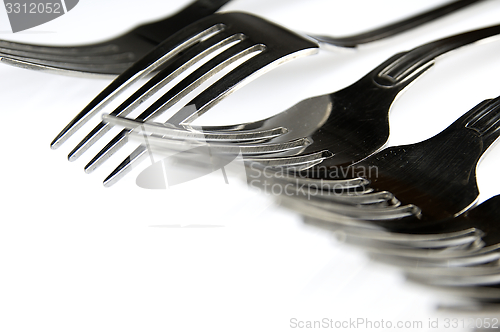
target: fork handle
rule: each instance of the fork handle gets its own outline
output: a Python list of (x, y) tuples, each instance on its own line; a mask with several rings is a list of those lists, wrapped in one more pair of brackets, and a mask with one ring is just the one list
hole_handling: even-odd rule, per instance
[(393, 36), (427, 23), (483, 0), (458, 0), (450, 3), (411, 17), (367, 32), (346, 37), (311, 36), (319, 41), (341, 47), (352, 48), (362, 44), (379, 40)]
[(483, 39), (500, 34), (500, 25), (496, 25), (489, 27), (471, 31), (442, 39), (417, 47), (410, 51), (400, 53), (395, 55), (374, 70), (371, 74), (374, 78), (374, 81), (378, 84), (385, 87), (390, 87), (403, 86), (410, 82), (433, 65), (434, 60), (438, 57), (448, 52)]
[(214, 13), (231, 0), (198, 0), (185, 7), (181, 10), (167, 19), (141, 26), (135, 29), (135, 31), (147, 39), (157, 44), (161, 43), (165, 38), (165, 31), (170, 31), (175, 32), (180, 30), (188, 25)]

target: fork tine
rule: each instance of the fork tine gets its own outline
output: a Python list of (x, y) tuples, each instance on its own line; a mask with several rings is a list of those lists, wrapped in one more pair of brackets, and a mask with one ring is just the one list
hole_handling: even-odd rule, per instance
[(300, 157), (292, 156), (281, 157), (271, 158), (247, 158), (247, 162), (252, 163), (257, 163), (262, 165), (266, 167), (289, 169), (304, 170), (312, 167), (311, 163), (320, 163), (327, 159), (332, 157), (334, 154), (328, 150), (324, 150), (319, 152), (298, 156)]
[(351, 245), (359, 246), (368, 252), (373, 253), (403, 257), (406, 259), (419, 259), (424, 260), (431, 259), (445, 261), (452, 259), (458, 259), (477, 250), (481, 247), (480, 241), (476, 241), (472, 238), (464, 244), (457, 244), (451, 247), (447, 247), (444, 242), (442, 243), (438, 242), (436, 243), (428, 242), (428, 247), (413, 247), (397, 244), (373, 241), (362, 241), (347, 237), (345, 242)]
[(87, 46), (71, 47), (44, 46), (38, 45), (26, 44), (1, 40), (0, 41), (0, 52), (27, 52), (36, 55), (40, 54), (63, 55), (94, 55), (114, 53), (118, 52), (118, 46), (111, 44), (107, 44)]
[[(200, 132), (174, 128), (165, 124), (154, 122), (145, 122), (141, 120), (132, 119), (104, 114), (103, 119), (104, 122), (122, 126), (131, 130), (143, 130), (160, 136), (162, 137), (154, 137), (154, 141), (158, 147), (164, 146), (168, 146), (169, 141), (167, 138), (183, 139), (209, 142), (213, 140), (217, 142), (253, 142), (271, 139), (282, 135), (287, 132), (285, 128), (279, 127), (266, 130), (243, 132), (245, 131), (218, 131), (214, 132), (206, 131)], [(248, 145), (231, 144), (233, 145), (227, 145), (227, 148), (248, 148)], [(263, 145), (270, 147), (278, 146), (278, 144), (264, 144)], [(307, 145), (306, 139), (301, 140)], [(224, 146), (215, 143), (214, 146)]]
[(361, 225), (366, 225), (367, 222), (382, 220), (398, 220), (404, 218), (411, 218), (416, 216), (420, 213), (418, 207), (410, 204), (405, 206), (387, 207), (378, 208), (374, 207), (366, 208), (344, 204), (334, 204), (330, 203), (327, 209), (312, 204), (312, 201), (308, 201), (304, 199), (300, 200), (284, 196), (279, 196), (280, 203), (286, 207), (298, 212), (304, 216), (311, 218), (333, 222), (344, 225), (354, 226)]
[[(120, 116), (126, 116), (146, 100), (167, 84), (177, 77), (183, 72), (207, 56), (232, 43), (239, 42), (246, 37), (240, 34), (232, 35), (228, 37), (220, 33), (207, 40), (201, 42), (187, 50), (184, 54), (178, 56), (176, 60), (158, 73), (135, 92), (109, 115)], [(112, 123), (106, 123), (102, 122), (97, 126), (72, 150), (68, 156), (68, 160), (74, 161), (106, 133), (111, 129)]]
[(425, 268), (434, 268), (438, 267), (456, 268), (472, 266), (477, 266), (494, 262), (498, 262), (500, 255), (490, 255), (476, 254), (476, 252), (482, 251), (473, 247), (466, 255), (451, 257), (431, 257), (433, 256), (414, 258), (416, 257), (410, 257), (410, 258), (395, 254), (369, 253), (370, 258), (393, 266), (405, 268), (409, 266), (421, 266)]
[(61, 47), (42, 46), (0, 41), (0, 61), (5, 64), (26, 69), (30, 69), (49, 72), (71, 76), (88, 76), (99, 75), (100, 77), (108, 75), (114, 78), (117, 74), (121, 73), (134, 64), (134, 62), (146, 53), (142, 50), (148, 47), (153, 47), (146, 42), (135, 38), (133, 43), (134, 47), (128, 47), (133, 37), (134, 36), (123, 36), (115, 39), (111, 41), (87, 46)]
[(127, 174), (132, 170), (133, 166), (141, 162), (146, 156), (147, 149), (142, 145), (135, 150), (126, 158), (118, 166), (113, 172), (109, 174), (103, 182), (104, 187), (110, 187), (115, 184), (120, 180)]
[(132, 66), (135, 62), (107, 63), (96, 64), (92, 63), (74, 63), (60, 62), (45, 60), (36, 60), (28, 58), (2, 56), (0, 53), (0, 62), (12, 66), (25, 69), (29, 69), (39, 71), (51, 72), (68, 76), (74, 76), (78, 77), (84, 74), (89, 76), (96, 75), (103, 78), (107, 76), (110, 78), (114, 78), (118, 72), (123, 72)]
[[(499, 257), (482, 260), (471, 261), (470, 259), (466, 260), (458, 258), (448, 258), (442, 261), (443, 262), (428, 260), (429, 259), (424, 260), (412, 258), (399, 257), (394, 255), (386, 255), (378, 253), (368, 253), (370, 259), (382, 263), (400, 268), (404, 271), (426, 273), (446, 275), (453, 274), (453, 270), (459, 270), (463, 271), (469, 270), (471, 274), (473, 269), (478, 269), (479, 271), (483, 270), (487, 266), (481, 266), (484, 264), (489, 264), (497, 262)], [(495, 264), (498, 268), (498, 264)]]
[(131, 62), (134, 60), (134, 54), (131, 52), (113, 52), (101, 54), (63, 54), (65, 55), (28, 52), (9, 50), (4, 48), (0, 48), (0, 56), (5, 57), (37, 60), (43, 60), (52, 61), (55, 63), (64, 62), (81, 64), (96, 63), (96, 64), (103, 63), (108, 63)]
[[(394, 242), (382, 241), (371, 239), (368, 237), (359, 237), (348, 234), (344, 237), (346, 243), (362, 247), (369, 252), (373, 251), (390, 255), (392, 252), (401, 250), (404, 252), (398, 254), (408, 258), (415, 257), (413, 258), (425, 257), (429, 254), (424, 252), (434, 250), (440, 253), (437, 255), (444, 255), (446, 254), (449, 259), (452, 256), (458, 257), (466, 255), (477, 248), (477, 243), (481, 243), (480, 239), (476, 236), (467, 236), (455, 239), (414, 241)], [(421, 250), (424, 254), (422, 256)]]
[(322, 220), (318, 220), (313, 218), (304, 218), (304, 223), (316, 227), (327, 230), (331, 232), (341, 231), (349, 236), (364, 238), (380, 241), (395, 243), (400, 243), (413, 246), (417, 243), (429, 241), (452, 241), (456, 240), (465, 243), (472, 238), (477, 239), (481, 237), (485, 233), (475, 228), (470, 228), (454, 232), (421, 234), (405, 233), (394, 233), (382, 228), (376, 227), (368, 227), (366, 228), (345, 226)]
[(382, 203), (389, 204), (394, 207), (400, 206), (400, 202), (396, 199), (395, 199), (394, 195), (388, 192), (369, 192), (362, 195), (358, 195), (354, 194), (353, 195), (345, 194), (341, 193), (341, 194), (326, 192), (322, 190), (319, 195), (310, 195), (311, 199), (313, 199), (319, 202), (324, 202), (325, 205), (330, 204), (331, 200), (338, 201), (346, 204), (363, 206), (364, 205), (378, 205)]
[(436, 234), (424, 235), (402, 234), (383, 232), (379, 234), (373, 234), (373, 232), (349, 232), (348, 235), (353, 238), (358, 238), (362, 241), (364, 239), (369, 240), (373, 240), (390, 243), (414, 247), (455, 247), (473, 243), (479, 239), (480, 239), (480, 231), (472, 229), (467, 231), (448, 234)]
[[(255, 153), (259, 153), (264, 147), (268, 153), (279, 152), (285, 152), (291, 150), (299, 149), (304, 147), (310, 144), (308, 140), (300, 138), (289, 142), (285, 144), (280, 143), (276, 144), (272, 143), (268, 144), (267, 143), (255, 144), (240, 145), (232, 144), (210, 144), (211, 147), (220, 153), (227, 154), (231, 155), (240, 153), (245, 156), (246, 155), (250, 155)], [(150, 147), (155, 148), (161, 148), (166, 143), (164, 137), (150, 136), (148, 140)]]
[[(355, 206), (361, 209), (367, 208), (376, 210), (380, 208), (385, 209), (389, 209), (401, 207), (401, 203), (389, 192), (365, 192), (357, 193), (335, 192), (325, 192), (325, 190), (320, 191), (297, 194), (292, 192), (295, 199), (302, 202), (307, 201), (306, 203), (310, 204), (315, 207), (326, 210), (331, 210), (336, 211), (344, 206), (354, 207)], [(335, 203), (341, 203), (341, 205), (335, 205)]]
[(456, 286), (460, 287), (481, 286), (496, 285), (500, 284), (500, 273), (497, 273), (489, 275), (462, 276), (440, 276), (440, 278), (436, 278), (432, 276), (422, 275), (417, 274), (407, 275), (407, 278), (412, 281), (421, 283), (447, 287), (452, 287)]
[(148, 75), (176, 55), (213, 34), (220, 32), (224, 29), (224, 25), (220, 24), (215, 24), (206, 28), (201, 31), (197, 31), (191, 26), (168, 39), (148, 55), (127, 70), (115, 80), (106, 88), (67, 125), (51, 143), (51, 148), (56, 149), (63, 143), (100, 110), (120, 94), (125, 89), (138, 80)]

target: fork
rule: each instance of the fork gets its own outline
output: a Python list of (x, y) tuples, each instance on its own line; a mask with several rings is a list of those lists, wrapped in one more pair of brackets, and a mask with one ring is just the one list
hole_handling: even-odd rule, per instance
[[(151, 138), (151, 144), (168, 146), (171, 139), (181, 139), (185, 141), (205, 140), (221, 151), (226, 149), (233, 154), (235, 148), (239, 149), (248, 162), (259, 163), (267, 167), (290, 167), (296, 170), (308, 170), (307, 175), (312, 178), (319, 177), (326, 180), (329, 174), (340, 167), (346, 167), (374, 153), (385, 145), (389, 137), (389, 111), (394, 100), (411, 83), (432, 67), (436, 58), (448, 52), (483, 39), (500, 34), (500, 25), (497, 25), (452, 36), (420, 46), (410, 51), (397, 54), (387, 60), (352, 85), (334, 93), (310, 98), (302, 101), (283, 112), (269, 118), (256, 122), (234, 125), (229, 132), (227, 126), (194, 127), (189, 125), (192, 111), (186, 116), (182, 110), (174, 115), (166, 124), (156, 123), (143, 116), (136, 119), (125, 118), (123, 114), (112, 113), (103, 117), (106, 122), (123, 126), (132, 129), (138, 128), (158, 136)], [(124, 161), (105, 181), (105, 185), (116, 182), (114, 178), (125, 172), (135, 158), (130, 158), (130, 162)], [(244, 137), (250, 137), (256, 144), (249, 146)], [(144, 146), (133, 153), (137, 154), (145, 150)], [(269, 132), (278, 132), (276, 136), (270, 137)], [(87, 165), (91, 167), (97, 158)], [(180, 124), (176, 129), (172, 123)]]
[[(370, 181), (369, 185), (375, 192), (382, 191), (387, 191), (394, 195), (401, 203), (415, 205), (421, 211), (417, 216), (401, 220), (396, 219), (388, 220), (372, 220), (376, 224), (390, 229), (394, 231), (411, 229), (411, 227), (424, 227), (461, 214), (470, 208), (480, 194), (476, 182), (476, 167), (481, 157), (486, 151), (497, 139), (500, 134), (500, 96), (495, 99), (489, 99), (480, 103), (439, 134), (420, 143), (387, 148), (351, 166), (360, 169), (376, 168), (377, 172), (366, 173), (364, 178)], [(321, 209), (329, 209), (328, 204), (323, 204)]]
[[(69, 75), (85, 76), (90, 75), (119, 75), (168, 37), (190, 24), (215, 12), (231, 0), (198, 0), (174, 15), (161, 21), (140, 26), (124, 35), (106, 42), (85, 46), (63, 47), (54, 47), (24, 44), (4, 41), (0, 41), (0, 61), (15, 66)], [(431, 21), (477, 2), (479, 0), (460, 0), (439, 7), (379, 29), (355, 36), (340, 38), (321, 36), (316, 37), (319, 41), (344, 47), (354, 47), (359, 44), (373, 41), (388, 37)]]
[[(112, 115), (126, 115), (182, 72), (209, 55), (230, 43), (244, 40), (239, 47), (232, 48), (219, 55), (180, 83), (165, 96), (159, 100), (142, 115), (143, 120), (152, 119), (187, 93), (234, 61), (244, 55), (242, 52), (252, 53), (261, 52), (262, 54), (253, 58), (229, 74), (194, 100), (197, 108), (196, 112), (191, 112), (191, 116), (197, 116), (214, 106), (218, 101), (231, 93), (237, 87), (278, 64), (301, 55), (313, 53), (312, 49), (317, 50), (318, 44), (311, 40), (300, 39), (296, 35), (277, 27), (268, 22), (247, 15), (234, 13), (218, 14), (200, 21), (172, 37), (118, 78), (99, 95), (63, 129), (50, 145), (54, 149), (58, 147), (109, 102), (139, 78), (144, 77), (162, 65), (165, 69), (149, 81), (114, 111)], [(410, 19), (387, 26), (373, 31), (375, 40), (421, 24), (473, 3), (477, 1), (458, 1)], [(73, 150), (68, 157), (70, 161), (75, 160), (110, 129), (111, 125), (101, 123), (86, 136)], [(104, 150), (87, 165), (86, 172), (90, 173), (120, 147), (126, 139), (124, 133), (108, 144), (109, 148)], [(260, 26), (272, 26), (269, 34), (265, 34)], [(361, 34), (360, 42), (367, 41), (367, 34)], [(253, 49), (243, 50), (241, 45), (252, 45)], [(182, 50), (186, 53), (179, 57), (173, 57)], [(222, 32), (225, 19), (228, 31)], [(286, 35), (288, 39), (280, 40), (281, 35)], [(175, 116), (170, 123), (175, 126)], [(218, 38), (208, 38), (212, 34)], [(106, 182), (108, 186), (114, 180)], [(143, 156), (143, 152), (135, 155)], [(254, 38), (254, 44), (249, 43)], [(351, 42), (356, 38), (350, 37)], [(282, 52), (277, 51), (281, 46)], [(311, 52), (298, 52), (307, 50)]]
[(165, 39), (190, 24), (217, 11), (221, 7), (231, 0), (197, 0), (175, 14), (160, 21), (140, 26), (120, 36), (110, 40), (92, 45), (59, 47), (25, 44), (0, 40), (0, 62), (24, 68), (47, 71), (60, 74), (84, 76), (107, 75), (119, 75), (135, 62), (147, 54)]

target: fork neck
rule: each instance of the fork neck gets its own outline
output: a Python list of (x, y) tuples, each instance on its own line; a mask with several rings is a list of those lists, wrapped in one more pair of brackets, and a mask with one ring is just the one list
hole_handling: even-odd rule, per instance
[(457, 121), (459, 125), (465, 128), (480, 137), (483, 143), (483, 153), (497, 140), (500, 135), (500, 96), (494, 99), (489, 99), (482, 102), (468, 112)]
[(353, 48), (358, 46), (358, 45), (372, 42), (391, 37), (432, 21), (481, 1), (482, 0), (457, 0), (452, 2), (406, 19), (372, 30), (359, 34), (343, 37), (319, 36), (317, 35), (311, 36), (321, 42), (347, 48)]
[(443, 149), (448, 146), (448, 153), (452, 150), (456, 158), (465, 158), (470, 159), (472, 156), (477, 162), (486, 151), (500, 136), (500, 97), (486, 100), (480, 103), (457, 120), (453, 124), (437, 135), (425, 141), (426, 144), (432, 146), (436, 149)]
[(476, 30), (456, 35), (435, 41), (418, 47), (410, 51), (397, 54), (379, 66), (369, 74), (374, 78), (374, 82), (382, 87), (391, 88), (401, 88), (407, 85), (432, 66), (435, 59), (440, 56), (448, 52), (483, 39), (500, 34), (500, 25)]

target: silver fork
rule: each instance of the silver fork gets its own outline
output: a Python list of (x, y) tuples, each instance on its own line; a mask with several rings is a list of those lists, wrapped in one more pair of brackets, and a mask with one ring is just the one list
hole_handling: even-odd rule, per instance
[(177, 13), (158, 22), (142, 25), (123, 35), (107, 41), (90, 45), (57, 47), (25, 44), (0, 40), (0, 62), (18, 67), (52, 72), (60, 74), (82, 76), (109, 75), (115, 76), (121, 74), (135, 62), (146, 55), (165, 39), (192, 23), (215, 12), (231, 0), (197, 0), (187, 6)]
[[(92, 45), (64, 47), (55, 47), (25, 44), (4, 41), (0, 41), (0, 62), (24, 68), (48, 71), (61, 74), (82, 76), (91, 75), (119, 75), (168, 37), (190, 24), (217, 11), (230, 0), (198, 0), (177, 13), (161, 21), (140, 26), (124, 35), (109, 41)], [(346, 47), (354, 47), (359, 44), (381, 39), (412, 28), (475, 3), (479, 0), (459, 0), (437, 8), (371, 32), (355, 36), (342, 38), (335, 38), (320, 36), (316, 38), (324, 42)]]
[[(194, 100), (197, 110), (191, 112), (191, 116), (199, 116), (236, 88), (241, 83), (246, 82), (255, 77), (257, 73), (261, 73), (286, 60), (309, 52), (297, 52), (301, 49), (317, 50), (318, 44), (309, 40), (299, 39), (296, 35), (285, 40), (278, 40), (282, 34), (290, 36), (290, 32), (285, 33), (283, 29), (273, 26), (267, 36), (260, 28), (256, 28), (260, 23), (270, 27), (270, 23), (254, 18), (254, 26), (233, 19), (225, 28), (221, 25), (233, 15), (242, 17), (243, 14), (222, 14), (198, 22), (168, 40), (157, 49), (117, 79), (88, 105), (52, 142), (51, 146), (54, 150), (76, 131), (111, 100), (139, 78), (145, 76), (162, 65), (165, 69), (153, 78), (114, 111), (112, 115), (127, 115), (141, 103), (193, 64), (231, 42), (245, 40), (234, 47), (224, 52), (199, 69), (176, 86), (139, 117), (144, 120), (152, 119), (197, 86), (223, 68), (244, 55), (242, 49), (238, 54), (234, 49), (249, 44), (254, 39), (253, 49), (245, 51), (248, 53), (262, 51), (261, 55), (255, 57), (226, 76), (214, 86), (209, 88)], [(477, 1), (458, 1), (414, 17), (373, 31), (371, 39), (365, 34), (359, 35), (359, 43), (386, 37), (424, 23), (471, 4)], [(69, 154), (69, 161), (75, 160), (107, 131), (112, 125), (101, 123)], [(86, 166), (86, 172), (91, 172), (127, 141), (121, 133)], [(351, 37), (346, 39), (334, 39), (339, 43), (353, 43), (357, 38)], [(175, 126), (180, 113), (170, 120), (170, 126)], [(133, 156), (134, 161), (145, 153), (138, 151)], [(182, 49), (186, 53), (179, 57), (173, 57)], [(109, 185), (117, 180), (114, 176), (105, 185)], [(210, 28), (210, 24), (215, 26), (203, 36), (203, 32)], [(271, 132), (279, 133), (280, 129), (275, 127)], [(278, 47), (283, 47), (283, 52), (279, 54)], [(208, 38), (212, 33), (216, 38)], [(189, 114), (181, 113), (189, 118)], [(225, 40), (219, 37), (226, 36)], [(266, 50), (261, 46), (265, 44)], [(333, 38), (328, 42), (334, 42)]]

